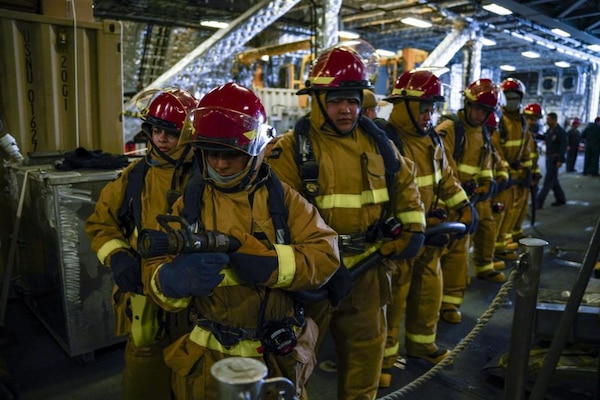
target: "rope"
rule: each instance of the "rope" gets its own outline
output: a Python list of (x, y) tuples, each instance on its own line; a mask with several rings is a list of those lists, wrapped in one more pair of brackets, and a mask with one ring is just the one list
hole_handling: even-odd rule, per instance
[(487, 324), (495, 312), (504, 304), (505, 299), (512, 288), (517, 277), (521, 273), (517, 268), (513, 268), (507, 281), (502, 285), (497, 294), (486, 311), (482, 314), (473, 328), (454, 348), (447, 357), (433, 367), (424, 374), (405, 386), (377, 400), (394, 400), (399, 399), (416, 389), (439, 373), (446, 366), (452, 364), (456, 356), (463, 352), (466, 348), (476, 337)]

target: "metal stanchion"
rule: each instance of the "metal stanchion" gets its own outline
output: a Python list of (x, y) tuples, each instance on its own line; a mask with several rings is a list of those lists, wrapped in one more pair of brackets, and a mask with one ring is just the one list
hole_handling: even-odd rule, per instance
[[(592, 236), (577, 279), (572, 289), (560, 321), (558, 329), (556, 331), (549, 350), (546, 356), (541, 370), (537, 378), (530, 397), (531, 400), (540, 400), (544, 399), (547, 389), (559, 360), (571, 328), (575, 320), (590, 278), (591, 278), (593, 271), (600, 249), (600, 220), (599, 218)], [(600, 393), (596, 393), (597, 399)]]
[(527, 248), (525, 257), (521, 256), (518, 263), (518, 267), (522, 272), (516, 283), (516, 297), (508, 359), (507, 375), (505, 383), (505, 400), (523, 400), (525, 394), (524, 385), (526, 380), (537, 299), (544, 245), (549, 245), (546, 241), (534, 238), (520, 239), (519, 243)]
[(251, 358), (237, 357), (231, 357), (219, 361), (211, 367), (211, 372), (218, 383), (218, 400), (225, 400), (237, 399), (244, 400), (261, 400), (265, 399), (265, 394), (270, 392), (279, 395), (278, 399), (295, 400), (295, 388), (293, 383), (288, 379), (283, 377), (279, 377), (264, 379), (267, 374), (267, 367), (259, 361)]

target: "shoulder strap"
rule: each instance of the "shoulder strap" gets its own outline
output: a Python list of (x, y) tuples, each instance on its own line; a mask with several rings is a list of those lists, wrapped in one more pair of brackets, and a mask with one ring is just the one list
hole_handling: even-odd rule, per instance
[(455, 129), (455, 144), (454, 148), (453, 157), (456, 161), (461, 160), (464, 154), (465, 136), (465, 130), (464, 126), (460, 120), (457, 117), (454, 121)]
[(289, 214), (286, 205), (285, 207), (284, 190), (282, 183), (276, 175), (272, 173), (266, 181), (266, 185), (269, 194), (268, 201), (269, 209), (275, 230), (276, 234), (276, 240), (278, 244), (287, 244), (291, 243), (291, 236), (287, 222)]
[(363, 130), (374, 138), (378, 149), (384, 160), (386, 174), (396, 175), (400, 168), (400, 163), (386, 133), (381, 129), (369, 118), (362, 115), (359, 120), (359, 125)]
[[(270, 174), (265, 184), (268, 191), (268, 206), (275, 230), (276, 236), (276, 242), (279, 244), (287, 244), (291, 243), (291, 236), (287, 222), (289, 213), (285, 204), (283, 184), (275, 174)], [(202, 196), (206, 183), (201, 172), (193, 174), (185, 189), (183, 196), (184, 206), (182, 212), (182, 216), (190, 225), (200, 222), (200, 218), (202, 202)], [(261, 168), (268, 168), (266, 164), (262, 164)]]
[(382, 128), (386, 133), (388, 137), (394, 144), (398, 149), (403, 156), (405, 155), (405, 151), (404, 148), (403, 143), (395, 128), (392, 124), (388, 123)]
[(302, 191), (304, 196), (312, 203), (314, 203), (314, 197), (319, 193), (320, 189), (318, 183), (319, 165), (315, 158), (309, 136), (310, 123), (308, 114), (299, 120), (295, 125), (294, 129), (295, 143), (295, 159), (302, 182)]
[(146, 160), (141, 160), (129, 171), (127, 184), (123, 201), (119, 210), (118, 217), (120, 221), (121, 227), (124, 230), (126, 238), (130, 236), (135, 228), (141, 229), (141, 194), (143, 189), (145, 177), (149, 167), (145, 161)]
[(206, 183), (201, 172), (197, 171), (191, 177), (186, 186), (183, 195), (184, 206), (181, 215), (190, 225), (200, 220), (199, 217), (202, 204), (202, 196)]

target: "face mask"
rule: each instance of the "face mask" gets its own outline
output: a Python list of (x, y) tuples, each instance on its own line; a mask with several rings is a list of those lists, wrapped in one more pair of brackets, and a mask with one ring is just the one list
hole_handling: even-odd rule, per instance
[(511, 111), (518, 111), (518, 110), (520, 106), (520, 100), (519, 98), (511, 99), (506, 99), (506, 107), (505, 105), (506, 110)]
[(224, 177), (220, 175), (212, 168), (208, 162), (206, 163), (207, 173), (208, 177), (212, 179), (217, 182), (223, 183), (227, 183), (232, 181), (243, 174), (243, 173), (247, 171), (243, 170), (241, 171), (236, 174), (230, 176)]

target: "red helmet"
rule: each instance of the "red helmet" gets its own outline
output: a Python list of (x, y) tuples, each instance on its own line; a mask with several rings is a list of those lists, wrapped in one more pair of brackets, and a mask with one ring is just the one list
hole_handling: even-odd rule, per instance
[(491, 111), (496, 110), (500, 88), (489, 79), (483, 78), (485, 79), (479, 79), (471, 83), (464, 91), (465, 100), (480, 106)]
[(518, 92), (519, 93), (522, 98), (525, 92), (525, 87), (523, 83), (519, 80), (515, 78), (506, 78), (501, 84), (501, 88), (503, 92), (512, 91)]
[(523, 110), (523, 113), (526, 117), (529, 116), (539, 119), (541, 119), (543, 115), (542, 108), (540, 104), (536, 103), (530, 103), (525, 106)]
[(264, 108), (260, 100), (251, 90), (236, 83), (227, 83), (211, 90), (200, 101), (197, 109), (190, 112), (184, 126), (180, 140), (180, 144), (191, 143), (195, 146), (204, 149), (223, 151), (232, 150), (239, 150), (251, 156), (257, 156), (262, 152), (272, 136), (272, 128), (265, 124), (267, 118)]
[(423, 70), (411, 70), (403, 73), (397, 80), (391, 95), (383, 99), (389, 102), (394, 102), (401, 99), (406, 99), (422, 101), (430, 101), (432, 102), (445, 100), (442, 95), (441, 84), (439, 78), (429, 71)]
[(152, 125), (162, 129), (179, 134), (183, 126), (187, 113), (191, 110), (197, 107), (197, 100), (188, 92), (184, 90), (175, 88), (160, 90), (152, 90), (141, 94), (136, 103), (143, 122), (144, 131), (150, 132)]
[(353, 90), (372, 89), (368, 74), (367, 67), (358, 53), (353, 49), (344, 45), (337, 45), (322, 52), (317, 59), (312, 65), (310, 70), (308, 79), (306, 83), (306, 87), (298, 91), (297, 94), (307, 94), (314, 91), (323, 90)]
[(573, 119), (571, 123), (573, 125), (578, 124), (576, 125), (580, 125), (580, 119), (576, 117), (574, 118)]

